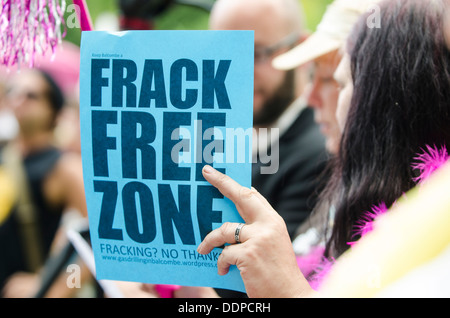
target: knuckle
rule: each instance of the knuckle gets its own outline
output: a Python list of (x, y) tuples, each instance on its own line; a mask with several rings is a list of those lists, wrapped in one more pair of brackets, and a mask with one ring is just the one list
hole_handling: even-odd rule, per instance
[(241, 187), (239, 191), (239, 197), (242, 199), (249, 199), (255, 194), (254, 190), (245, 187)]
[(220, 232), (222, 236), (226, 236), (230, 231), (232, 227), (232, 223), (229, 222), (225, 222), (220, 228)]

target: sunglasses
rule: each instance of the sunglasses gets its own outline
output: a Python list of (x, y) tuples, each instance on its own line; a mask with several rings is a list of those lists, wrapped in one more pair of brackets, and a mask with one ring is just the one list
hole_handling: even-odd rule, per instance
[(284, 48), (290, 48), (294, 46), (297, 42), (299, 38), (298, 32), (293, 32), (277, 43), (273, 45), (269, 46), (255, 46), (254, 53), (254, 60), (255, 64), (267, 62), (276, 53), (280, 50)]

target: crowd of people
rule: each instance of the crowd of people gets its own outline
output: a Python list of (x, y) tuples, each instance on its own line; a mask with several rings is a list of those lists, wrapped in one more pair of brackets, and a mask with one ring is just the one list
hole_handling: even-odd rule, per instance
[[(218, 260), (218, 273), (225, 276), (231, 266), (237, 266), (245, 283), (246, 294), (219, 289), (184, 287), (174, 290), (172, 297), (255, 297), (372, 296), (394, 281), (406, 277), (403, 287), (385, 294), (402, 297), (410, 283), (407, 274), (435, 259), (434, 269), (448, 267), (450, 204), (444, 189), (450, 189), (450, 179), (447, 149), (450, 145), (450, 2), (445, 0), (336, 0), (329, 6), (315, 32), (310, 35), (305, 26), (305, 15), (297, 0), (217, 0), (211, 12), (209, 26), (210, 30), (255, 30), (253, 121), (255, 129), (252, 189), (244, 188), (227, 176), (206, 165), (203, 170), (204, 178), (236, 204), (245, 224), (226, 223), (208, 235), (197, 249), (200, 254), (208, 254), (213, 248), (226, 245)], [(46, 261), (65, 244), (60, 232), (71, 218), (82, 219), (87, 215), (77, 134), (60, 132), (76, 130), (76, 83), (66, 88), (59, 79), (58, 69), (37, 68), (3, 77), (0, 99), (2, 116), (0, 162), (0, 287), (2, 297), (33, 297), (37, 293)], [(449, 275), (435, 270), (432, 277), (411, 296), (450, 296)], [(118, 283), (124, 294), (131, 297), (160, 297), (158, 286)], [(279, 166), (276, 172), (263, 175), (258, 154), (273, 147), (279, 151)], [(368, 287), (359, 271), (363, 266), (361, 255), (368, 255), (377, 268), (377, 288)], [(74, 297), (63, 276), (46, 292), (45, 297)], [(258, 128), (277, 128), (280, 139), (259, 140)], [(410, 245), (419, 241), (429, 244), (411, 247), (423, 257), (408, 255)], [(395, 220), (396, 214), (410, 221), (408, 227)], [(83, 282), (95, 285), (86, 269)], [(412, 230), (423, 235), (414, 240), (410, 237)], [(401, 249), (403, 257), (397, 264), (393, 261)], [(342, 288), (342, 282), (349, 282), (349, 287)], [(408, 240), (396, 240), (397, 235)]]
[[(36, 68), (25, 68), (18, 70), (2, 69), (2, 90), (0, 98), (0, 107), (3, 123), (0, 156), (0, 168), (2, 172), (2, 211), (0, 221), (0, 283), (3, 297), (33, 297), (40, 288), (44, 266), (52, 254), (56, 254), (65, 244), (65, 226), (76, 219), (86, 217), (87, 213), (84, 190), (79, 142), (77, 88), (79, 61), (79, 49), (74, 45), (64, 42), (53, 58), (49, 55), (38, 59)], [(73, 290), (66, 288), (65, 278), (62, 276), (60, 283), (54, 285), (47, 295), (65, 297), (70, 296)]]

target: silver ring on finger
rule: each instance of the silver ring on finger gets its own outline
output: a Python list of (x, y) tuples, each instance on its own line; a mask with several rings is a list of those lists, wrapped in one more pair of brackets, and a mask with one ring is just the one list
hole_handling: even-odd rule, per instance
[(237, 244), (241, 243), (240, 236), (240, 234), (242, 229), (245, 225), (245, 223), (239, 223), (237, 227), (236, 226), (235, 235), (235, 240)]

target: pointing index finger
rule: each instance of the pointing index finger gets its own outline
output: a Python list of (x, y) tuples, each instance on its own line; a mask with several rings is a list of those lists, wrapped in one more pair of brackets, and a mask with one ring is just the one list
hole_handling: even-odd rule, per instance
[(231, 178), (224, 174), (207, 165), (203, 169), (203, 175), (208, 182), (219, 190), (223, 195), (231, 200), (236, 206), (242, 218), (248, 223), (252, 223), (267, 207), (257, 194), (257, 190), (247, 188), (242, 186)]

